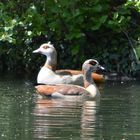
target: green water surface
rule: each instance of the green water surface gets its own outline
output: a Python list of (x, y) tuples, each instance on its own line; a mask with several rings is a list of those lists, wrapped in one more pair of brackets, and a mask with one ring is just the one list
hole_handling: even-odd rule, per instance
[(87, 100), (71, 99), (41, 99), (38, 97), (33, 85), (34, 81), (29, 78), (14, 76), (5, 76), (1, 75), (0, 80), (0, 140), (65, 140), (140, 140), (140, 82), (136, 81), (120, 82), (107, 82), (99, 86), (101, 92), (101, 96), (100, 101)]

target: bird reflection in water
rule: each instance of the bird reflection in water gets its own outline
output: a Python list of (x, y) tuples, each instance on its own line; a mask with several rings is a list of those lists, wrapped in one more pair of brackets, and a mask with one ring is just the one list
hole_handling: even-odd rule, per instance
[(96, 126), (96, 114), (98, 110), (99, 105), (99, 101), (85, 101), (83, 104), (81, 118), (81, 138), (82, 140), (90, 138), (88, 139), (92, 138), (93, 140), (93, 138), (96, 134), (96, 130), (95, 132)]
[(34, 137), (42, 139), (50, 138), (69, 138), (80, 137), (83, 139), (90, 137), (91, 138), (93, 137), (94, 133), (95, 126), (97, 105), (97, 101), (82, 100), (78, 98), (74, 97), (73, 99), (38, 99), (36, 103), (36, 105), (33, 112), (34, 118), (34, 126), (35, 128), (34, 133)]

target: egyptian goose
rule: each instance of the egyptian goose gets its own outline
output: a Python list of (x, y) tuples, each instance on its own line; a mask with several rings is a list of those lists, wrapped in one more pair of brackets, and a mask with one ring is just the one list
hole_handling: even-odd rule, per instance
[[(56, 72), (57, 58), (57, 54), (56, 50), (53, 45), (49, 42), (48, 43), (42, 44), (38, 49), (33, 51), (33, 53), (40, 53), (46, 56), (46, 61), (44, 65), (39, 72), (37, 78), (37, 83), (48, 84), (70, 84), (83, 85), (83, 75), (82, 71), (74, 70), (57, 70)], [(104, 80), (104, 79), (103, 75), (98, 75), (100, 74), (93, 73), (92, 75), (94, 79), (95, 83), (97, 81), (103, 82)]]
[(92, 75), (92, 72), (95, 72), (98, 68), (103, 69), (103, 67), (99, 65), (98, 61), (93, 59), (90, 59), (85, 61), (82, 67), (82, 70), (84, 74), (84, 87), (76, 85), (68, 84), (62, 84), (46, 85), (39, 85), (35, 86), (36, 89), (39, 94), (47, 96), (56, 97), (67, 97), (64, 95), (81, 95), (86, 96), (88, 95), (90, 97), (95, 98), (100, 96), (100, 93), (94, 82), (94, 81), (91, 75)]

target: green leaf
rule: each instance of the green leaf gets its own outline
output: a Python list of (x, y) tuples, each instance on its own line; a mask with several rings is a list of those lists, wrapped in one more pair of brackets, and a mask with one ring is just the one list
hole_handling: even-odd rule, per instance
[(72, 53), (72, 55), (77, 55), (80, 49), (80, 46), (78, 44), (77, 46), (73, 46), (71, 51)]
[(99, 3), (97, 6), (96, 4), (93, 8), (94, 11), (97, 12), (101, 12), (102, 11), (102, 7)]
[(99, 18), (100, 22), (101, 23), (105, 23), (105, 21), (106, 21), (108, 16), (106, 15), (102, 15), (104, 16), (101, 16), (100, 20)]
[(113, 19), (117, 19), (119, 16), (118, 12), (115, 12), (113, 18)]

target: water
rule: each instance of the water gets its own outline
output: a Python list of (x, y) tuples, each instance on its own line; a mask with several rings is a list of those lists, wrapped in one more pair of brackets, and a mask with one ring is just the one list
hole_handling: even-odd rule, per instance
[(140, 82), (131, 81), (127, 82), (107, 82), (104, 84), (99, 86), (101, 93), (101, 97), (99, 101), (86, 100), (72, 99), (40, 99), (35, 91), (34, 87), (30, 78), (22, 78), (18, 76), (1, 76), (0, 83), (0, 140), (65, 140), (133, 140), (140, 140), (140, 108), (139, 110), (140, 102)]

